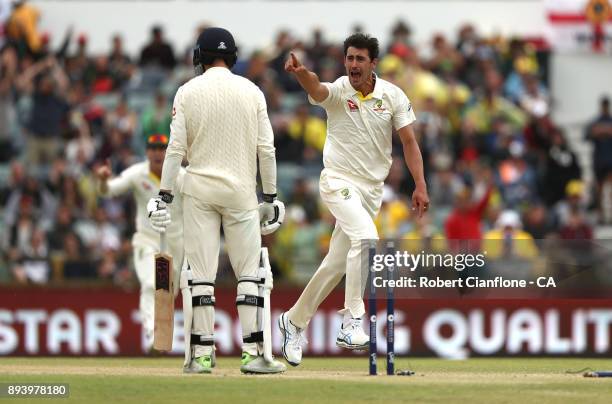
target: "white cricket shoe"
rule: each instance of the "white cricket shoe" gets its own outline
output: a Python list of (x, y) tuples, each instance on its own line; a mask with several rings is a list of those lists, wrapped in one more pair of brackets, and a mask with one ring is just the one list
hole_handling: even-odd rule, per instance
[(284, 357), (289, 364), (295, 367), (301, 363), (302, 359), (302, 344), (308, 343), (303, 334), (303, 329), (299, 328), (292, 324), (288, 317), (287, 312), (283, 312), (279, 318), (278, 323), (282, 336), (282, 345), (281, 350)]
[(342, 325), (336, 340), (336, 345), (340, 347), (352, 350), (364, 350), (368, 348), (370, 338), (364, 331), (362, 327), (362, 322), (360, 318), (351, 318), (347, 323)]

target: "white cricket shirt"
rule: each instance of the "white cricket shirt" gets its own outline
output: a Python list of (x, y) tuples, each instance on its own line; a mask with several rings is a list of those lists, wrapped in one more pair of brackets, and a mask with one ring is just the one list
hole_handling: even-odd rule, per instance
[[(156, 175), (150, 172), (148, 160), (132, 165), (121, 172), (119, 176), (111, 179), (107, 182), (108, 186), (108, 191), (104, 196), (116, 196), (124, 194), (131, 191), (135, 199), (137, 208), (136, 221), (136, 232), (133, 239), (135, 243), (140, 237), (144, 237), (150, 240), (159, 240), (159, 234), (151, 226), (148, 217), (148, 212), (146, 206), (149, 200), (158, 195), (160, 184), (159, 180)], [(175, 190), (173, 191), (174, 199), (172, 203), (168, 205), (171, 216), (171, 223), (167, 229), (167, 233), (168, 241), (172, 243), (174, 239), (182, 239), (183, 227), (182, 198), (180, 191), (180, 186), (183, 180), (185, 173), (184, 169), (180, 168)]]
[(309, 97), (311, 104), (323, 106), (327, 113), (327, 136), (323, 152), (324, 167), (342, 173), (358, 176), (373, 182), (383, 182), (387, 177), (392, 161), (392, 129), (398, 130), (410, 124), (416, 120), (411, 104), (404, 92), (393, 84), (377, 77), (373, 92), (365, 97), (351, 86), (348, 76), (342, 76), (333, 83), (323, 83), (329, 90), (329, 95), (323, 102), (318, 103)]
[(258, 159), (264, 194), (276, 194), (276, 163), (272, 129), (268, 116), (264, 95), (258, 87), (247, 79), (233, 74), (227, 68), (211, 67), (203, 74), (192, 79), (179, 88), (174, 100), (170, 139), (162, 175), (161, 189), (169, 189), (173, 180), (172, 172), (186, 154), (189, 163), (182, 192), (207, 203), (237, 209), (257, 209), (256, 180)]

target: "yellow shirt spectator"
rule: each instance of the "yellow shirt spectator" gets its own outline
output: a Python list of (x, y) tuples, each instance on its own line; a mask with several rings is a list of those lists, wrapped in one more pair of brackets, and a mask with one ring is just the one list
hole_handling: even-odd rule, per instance
[[(483, 252), (486, 252), (487, 258), (493, 260), (498, 259), (509, 253), (514, 258), (535, 259), (538, 255), (538, 249), (532, 236), (528, 233), (520, 229), (521, 225), (520, 219), (517, 213), (513, 211), (507, 210), (501, 213), (496, 223), (496, 228), (486, 233), (483, 238)], [(507, 241), (511, 242), (508, 246)]]
[(35, 7), (25, 3), (25, 1), (21, 1), (16, 4), (12, 14), (7, 23), (6, 28), (7, 36), (13, 40), (18, 41), (24, 41), (32, 53), (37, 53), (41, 47), (41, 39), (37, 27), (39, 16), (39, 12)]
[(393, 238), (399, 236), (400, 226), (410, 218), (410, 210), (407, 204), (402, 200), (397, 198), (391, 188), (385, 186), (383, 190), (383, 202), (379, 213), (375, 219), (375, 223), (379, 235), (383, 238)]
[(296, 111), (296, 117), (289, 122), (288, 127), (288, 133), (292, 138), (297, 139), (302, 138), (305, 144), (321, 152), (322, 152), (325, 142), (327, 129), (325, 121), (318, 117), (308, 115), (308, 106), (300, 106)]

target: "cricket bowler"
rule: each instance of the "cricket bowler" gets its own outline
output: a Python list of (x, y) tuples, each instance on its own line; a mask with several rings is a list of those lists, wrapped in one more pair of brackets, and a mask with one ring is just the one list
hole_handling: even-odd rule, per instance
[[(247, 79), (233, 74), (230, 70), (237, 60), (237, 50), (232, 34), (223, 28), (207, 28), (199, 35), (193, 57), (196, 76), (178, 89), (173, 103), (170, 139), (163, 167), (159, 195), (150, 201), (152, 217), (164, 217), (175, 203), (175, 186), (182, 160), (186, 157), (189, 163), (182, 185), (185, 255), (190, 270), (182, 272), (180, 281), (184, 307), (186, 344), (185, 373), (211, 373), (215, 364), (214, 345), (214, 292), (220, 245), (220, 228), (224, 232), (228, 255), (238, 283), (236, 302), (243, 337), (241, 367), (242, 373), (279, 373), (285, 371), (285, 365), (271, 358), (271, 340), (264, 341), (264, 335), (269, 335), (269, 313), (261, 313), (269, 304), (269, 292), (272, 286), (271, 272), (266, 253), (261, 247), (261, 234), (273, 233), (280, 225), (284, 216), (284, 206), (276, 197), (276, 162), (272, 128), (268, 116), (264, 95), (258, 87)], [(256, 177), (258, 163), (263, 190), (263, 203), (259, 207), (256, 192)], [(180, 220), (169, 215), (164, 223)], [(268, 317), (268, 328), (261, 319)], [(269, 355), (264, 355), (265, 347), (267, 342)]]
[[(97, 186), (99, 194), (106, 197), (112, 197), (132, 192), (135, 199), (137, 208), (136, 221), (136, 231), (132, 238), (134, 267), (140, 283), (140, 294), (139, 307), (142, 325), (145, 332), (145, 345), (147, 352), (153, 346), (155, 281), (154, 274), (154, 256), (159, 251), (160, 237), (158, 232), (159, 228), (155, 222), (151, 223), (147, 206), (148, 201), (155, 196), (159, 187), (166, 149), (169, 143), (167, 135), (157, 134), (148, 137), (146, 147), (147, 160), (133, 165), (124, 170), (119, 176), (110, 179), (112, 172), (108, 163), (98, 167), (94, 174), (97, 178)], [(175, 221), (166, 228), (169, 251), (174, 260), (174, 276), (178, 279), (183, 259), (183, 227), (181, 203), (182, 199), (178, 191), (174, 193), (178, 195), (176, 203), (171, 207), (170, 212)], [(180, 168), (177, 173), (176, 185), (178, 190), (185, 173), (184, 169)], [(178, 291), (178, 281), (174, 288), (174, 296)]]
[(413, 209), (421, 216), (430, 205), (424, 177), (422, 156), (411, 125), (416, 119), (410, 102), (402, 90), (391, 83), (377, 77), (374, 72), (378, 58), (379, 48), (377, 39), (363, 34), (355, 34), (345, 39), (344, 46), (346, 76), (341, 77), (333, 83), (321, 83), (316, 74), (305, 68), (292, 52), (285, 66), (286, 71), (292, 73), (307, 93), (312, 104), (322, 106), (327, 112), (327, 136), (323, 153), (324, 169), (321, 174), (319, 185), (321, 198), (336, 219), (328, 253), (293, 307), (279, 317), (279, 327), (283, 337), (282, 352), (288, 363), (294, 366), (301, 364), (302, 354), (303, 332), (320, 304), (345, 276), (345, 302), (342, 310), (343, 322), (336, 340), (337, 345), (346, 349), (363, 350), (368, 347), (369, 337), (362, 328), (362, 318), (366, 312), (362, 297), (368, 274), (362, 270), (361, 254), (367, 254), (366, 246), (378, 237), (374, 219), (381, 207), (383, 183), (387, 176), (392, 162), (392, 132), (396, 131), (403, 145), (404, 158), (416, 185), (412, 198)]

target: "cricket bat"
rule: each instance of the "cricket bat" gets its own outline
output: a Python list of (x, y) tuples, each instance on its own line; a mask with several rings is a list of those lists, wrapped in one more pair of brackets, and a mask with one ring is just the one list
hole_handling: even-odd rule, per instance
[(174, 320), (174, 304), (173, 269), (172, 256), (167, 253), (166, 233), (161, 233), (160, 238), (160, 252), (155, 255), (155, 292), (154, 315), (154, 335), (153, 348), (158, 351), (170, 351), (172, 348)]

